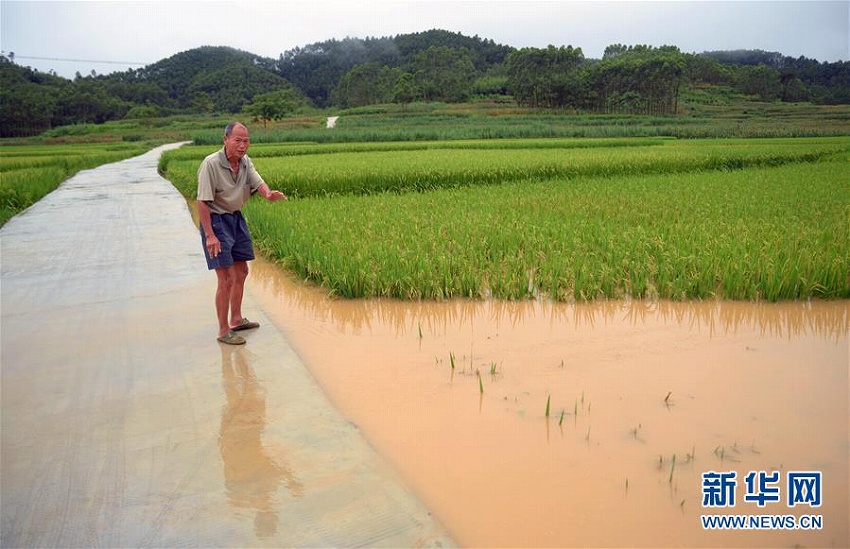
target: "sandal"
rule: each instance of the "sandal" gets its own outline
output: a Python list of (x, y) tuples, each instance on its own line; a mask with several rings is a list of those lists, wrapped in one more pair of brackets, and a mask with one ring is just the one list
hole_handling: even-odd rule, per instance
[(243, 318), (240, 324), (231, 328), (232, 331), (239, 331), (257, 328), (261, 327), (259, 323), (250, 321), (246, 318)]
[(241, 345), (246, 343), (245, 339), (234, 332), (230, 330), (226, 335), (218, 337), (216, 341), (230, 345)]

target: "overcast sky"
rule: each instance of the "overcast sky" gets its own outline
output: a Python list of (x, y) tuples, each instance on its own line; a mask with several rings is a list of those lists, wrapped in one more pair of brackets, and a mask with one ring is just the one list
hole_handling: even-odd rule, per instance
[(72, 78), (77, 71), (86, 76), (93, 70), (100, 74), (137, 68), (200, 46), (229, 46), (273, 59), (289, 49), (331, 39), (380, 37), (424, 31), (436, 28), (478, 37), (515, 47), (580, 46), (586, 58), (600, 58), (608, 44), (675, 45), (685, 53), (738, 49), (758, 49), (830, 62), (850, 60), (848, 34), (850, 16), (849, 1), (791, 0), (722, 1), (672, 0), (639, 1), (507, 0), (257, 0), (220, 2), (205, 0), (66, 1), (0, 0), (0, 45), (4, 55), (14, 52), (16, 63)]

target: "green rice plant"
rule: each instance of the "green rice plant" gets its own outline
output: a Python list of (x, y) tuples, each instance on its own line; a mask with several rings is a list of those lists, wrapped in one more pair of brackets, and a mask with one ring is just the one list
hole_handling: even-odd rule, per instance
[(92, 144), (88, 145), (9, 146), (3, 148), (0, 157), (0, 226), (6, 223), (10, 218), (24, 210), (58, 187), (63, 182), (81, 170), (93, 168), (103, 164), (119, 161), (142, 153), (146, 150), (142, 144)]
[[(806, 140), (715, 140), (678, 142), (660, 139), (614, 139), (494, 140), (393, 143), (356, 143), (340, 145), (256, 145), (249, 151), (258, 168), (272, 187), (282, 189), (292, 197), (335, 196), (343, 194), (357, 195), (390, 192), (426, 191), (472, 185), (488, 185), (528, 179), (544, 180), (553, 178), (606, 177), (655, 173), (682, 173), (720, 169), (724, 170), (815, 160), (847, 150), (847, 140), (823, 138)], [(193, 192), (195, 185), (197, 165), (204, 156), (216, 149), (209, 147), (185, 147), (164, 154), (159, 166), (178, 187)]]
[(0, 225), (4, 224), (15, 215), (32, 205), (54, 189), (67, 178), (67, 172), (62, 168), (57, 166), (51, 167), (40, 167), (19, 169), (3, 173), (0, 177)]
[[(324, 128), (325, 117), (318, 114), (293, 118), (270, 124), (268, 129), (258, 125), (252, 127), (253, 143), (282, 142), (310, 142), (327, 144), (375, 141), (412, 142), (427, 140), (495, 139), (577, 137), (581, 138), (667, 136), (682, 138), (797, 137), (847, 134), (847, 106), (775, 105), (747, 101), (740, 97), (718, 103), (714, 97), (707, 101), (705, 90), (692, 90), (681, 97), (683, 116), (663, 117), (628, 115), (579, 114), (524, 108), (499, 102), (481, 102), (462, 104), (420, 103), (401, 105), (376, 105), (321, 114), (341, 115), (333, 131)], [(221, 129), (226, 121), (218, 123), (192, 126), (191, 138), (198, 143), (221, 144)]]
[(534, 268), (537, 293), (559, 300), (631, 297), (680, 299), (724, 297), (732, 299), (763, 300), (850, 297), (850, 282), (847, 277), (850, 242), (846, 228), (848, 193), (845, 163), (821, 162), (720, 173), (648, 176), (572, 181), (520, 182), (496, 186), (435, 191), (423, 194), (331, 198), (297, 201), (279, 209), (253, 202), (246, 211), (260, 248), (305, 278), (324, 284), (331, 293), (347, 297), (385, 296), (406, 299), (438, 299), (491, 296), (512, 299), (529, 297), (527, 272)]
[(388, 192), (424, 192), (438, 189), (499, 184), (511, 181), (565, 179), (739, 169), (752, 166), (779, 165), (792, 162), (811, 161), (846, 150), (846, 143), (826, 140), (803, 142), (757, 141), (744, 146), (736, 142), (703, 142), (637, 141), (631, 146), (601, 142), (609, 146), (577, 147), (572, 140), (564, 140), (559, 148), (529, 143), (526, 148), (510, 147), (508, 143), (499, 143), (500, 147), (479, 145), (466, 148), (384, 149), (334, 153), (330, 159), (327, 154), (308, 154), (293, 156), (255, 157), (255, 164), (272, 187), (283, 189), (293, 197), (334, 196), (345, 194), (365, 195)]
[[(347, 297), (384, 296), (405, 299), (448, 299), (456, 297), (521, 299), (535, 296), (561, 300), (633, 297), (637, 298), (770, 300), (850, 297), (850, 233), (848, 229), (847, 138), (701, 141), (579, 148), (565, 142), (545, 147), (535, 140), (499, 150), (490, 142), (459, 148), (395, 150), (383, 143), (379, 152), (364, 146), (361, 152), (310, 153), (302, 144), (303, 154), (284, 156), (280, 145), (267, 145), (270, 156), (255, 159), (272, 185), (305, 197), (279, 206), (255, 200), (245, 210), (259, 249), (302, 277), (322, 285), (332, 294)], [(168, 177), (189, 197), (194, 196), (199, 158), (167, 161)]]
[(551, 395), (548, 395), (547, 398), (546, 406), (545, 411), (545, 416), (548, 420), (550, 413), (550, 403)]

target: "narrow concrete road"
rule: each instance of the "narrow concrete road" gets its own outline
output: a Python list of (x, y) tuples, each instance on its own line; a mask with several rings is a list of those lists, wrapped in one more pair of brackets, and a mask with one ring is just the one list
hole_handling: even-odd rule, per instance
[(333, 409), (285, 338), (247, 294), (244, 314), (263, 325), (248, 335), (248, 345), (234, 348), (217, 343), (213, 304), (216, 276), (206, 270), (198, 235), (183, 198), (155, 172), (159, 154), (171, 145), (129, 160), (80, 173), (0, 229), (0, 323), (2, 402), (0, 502), (2, 509), (1, 547), (451, 546), (449, 536), (349, 423)]

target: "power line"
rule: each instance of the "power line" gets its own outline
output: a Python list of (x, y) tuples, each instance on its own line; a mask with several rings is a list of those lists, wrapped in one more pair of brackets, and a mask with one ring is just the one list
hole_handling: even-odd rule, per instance
[(50, 57), (28, 56), (18, 55), (11, 52), (7, 55), (16, 59), (41, 60), (51, 61), (72, 62), (105, 64), (128, 65), (144, 66), (150, 63), (139, 62), (123, 61), (95, 60)]

